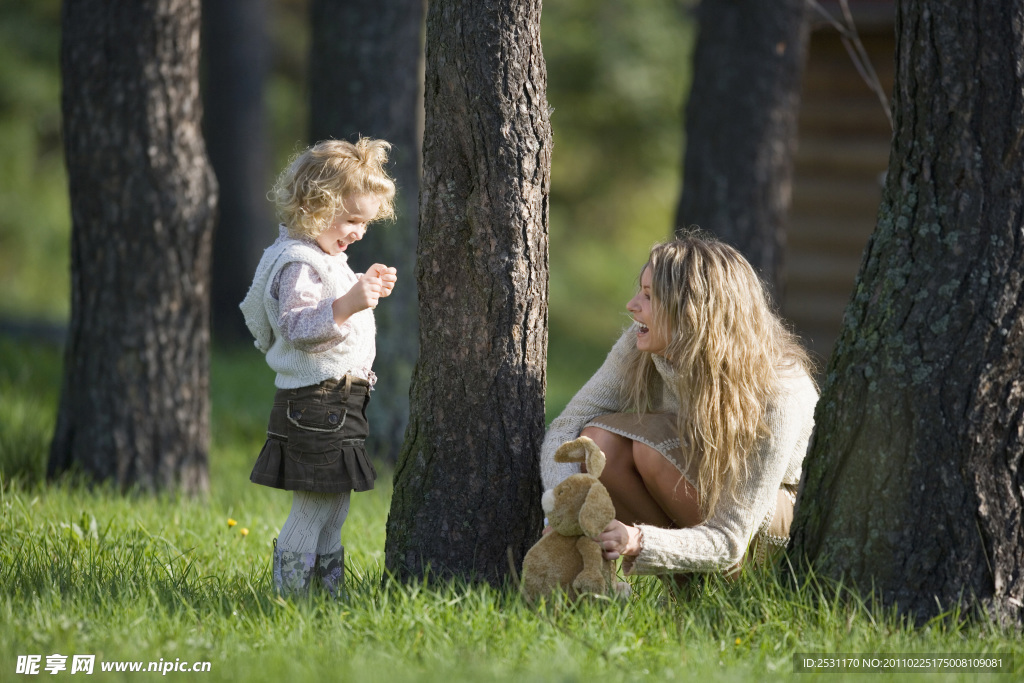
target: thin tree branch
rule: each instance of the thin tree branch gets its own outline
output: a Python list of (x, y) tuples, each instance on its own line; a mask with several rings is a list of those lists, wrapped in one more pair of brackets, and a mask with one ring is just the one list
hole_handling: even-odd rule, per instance
[(834, 17), (816, 0), (807, 0), (808, 4), (814, 9), (839, 32), (842, 42), (859, 74), (868, 86), (877, 96), (892, 130), (894, 130), (894, 124), (889, 100), (871, 63), (870, 59), (857, 31), (847, 0), (838, 0), (842, 11), (845, 24), (840, 22)]

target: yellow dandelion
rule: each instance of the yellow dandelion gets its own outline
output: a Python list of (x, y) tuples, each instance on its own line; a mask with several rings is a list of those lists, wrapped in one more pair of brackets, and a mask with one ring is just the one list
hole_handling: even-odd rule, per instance
[(240, 532), (243, 537), (247, 536), (249, 532), (248, 528), (242, 528), (241, 527)]
[(229, 528), (233, 527), (237, 525), (237, 521), (231, 518), (230, 517), (227, 521)]
[(742, 641), (740, 637), (739, 639), (738, 636), (735, 640), (735, 645), (740, 645)]

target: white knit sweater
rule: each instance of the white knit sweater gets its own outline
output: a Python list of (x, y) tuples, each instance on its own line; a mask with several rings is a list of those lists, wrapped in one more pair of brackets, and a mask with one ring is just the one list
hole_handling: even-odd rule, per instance
[(323, 286), (323, 297), (332, 301), (346, 293), (357, 282), (357, 277), (347, 263), (347, 255), (343, 252), (333, 256), (327, 254), (312, 242), (289, 238), (282, 227), (280, 236), (263, 254), (250, 289), (240, 306), (247, 325), (255, 339), (255, 346), (266, 354), (267, 363), (276, 373), (275, 386), (284, 389), (315, 385), (327, 379), (339, 379), (359, 368), (369, 368), (375, 355), (375, 325), (372, 310), (366, 309), (351, 316), (346, 322), (346, 333), (336, 345), (318, 352), (308, 352), (293, 345), (282, 332), (280, 302), (271, 291), (278, 274), (287, 264), (297, 262), (305, 263), (315, 270)]
[[(784, 484), (795, 485), (799, 482), (804, 458), (813, 427), (813, 417), (818, 395), (813, 382), (803, 371), (793, 369), (784, 374), (778, 398), (768, 406), (766, 419), (772, 434), (761, 441), (747, 459), (747, 477), (737, 486), (735, 500), (726, 494), (720, 499), (713, 516), (697, 527), (681, 529), (666, 529), (642, 525), (644, 546), (633, 567), (633, 574), (655, 574), (677, 572), (708, 572), (730, 568), (742, 558), (752, 537), (770, 522), (774, 513), (779, 488)], [(568, 476), (579, 471), (579, 465), (553, 462), (554, 451), (563, 443), (576, 438), (587, 423), (598, 415), (626, 411), (623, 397), (627, 352), (636, 339), (635, 324), (621, 336), (600, 368), (573, 398), (547, 430), (540, 456), (541, 475), (545, 489), (552, 488)], [(676, 376), (670, 364), (659, 356), (654, 356), (660, 381), (654, 388), (653, 412), (679, 412), (679, 401), (675, 394)], [(680, 472), (693, 482), (695, 473)]]

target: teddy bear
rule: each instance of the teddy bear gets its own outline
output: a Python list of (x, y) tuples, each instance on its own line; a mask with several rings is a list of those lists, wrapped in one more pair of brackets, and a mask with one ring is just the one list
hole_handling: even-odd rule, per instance
[(615, 517), (615, 510), (608, 491), (598, 478), (605, 467), (605, 455), (590, 438), (584, 436), (559, 446), (554, 456), (555, 462), (586, 462), (586, 472), (572, 475), (543, 494), (542, 505), (552, 530), (533, 545), (524, 557), (520, 591), (530, 602), (561, 587), (571, 598), (588, 593), (612, 595), (617, 591), (614, 561), (604, 559), (600, 546), (593, 541)]

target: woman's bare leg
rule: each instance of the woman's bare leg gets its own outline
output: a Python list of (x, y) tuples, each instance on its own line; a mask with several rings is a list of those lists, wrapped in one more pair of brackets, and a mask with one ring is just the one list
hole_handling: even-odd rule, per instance
[[(697, 492), (678, 471), (673, 464), (657, 451), (647, 445), (596, 427), (588, 427), (580, 434), (592, 438), (606, 455), (606, 467), (600, 479), (610, 493), (619, 521), (631, 525), (641, 523), (666, 528), (694, 526), (702, 522)], [(667, 581), (671, 591), (678, 591), (689, 582), (691, 574), (674, 574), (668, 576)]]
[[(679, 472), (674, 465), (659, 452), (643, 443), (633, 441), (633, 460), (649, 494), (672, 521), (674, 526), (681, 528), (695, 526), (700, 523), (702, 519), (697, 492)], [(694, 575), (687, 573), (676, 573), (663, 576), (668, 594), (677, 594), (689, 584)]]
[(656, 503), (661, 511), (671, 519), (674, 526), (681, 528), (696, 526), (702, 521), (698, 492), (680, 473), (672, 462), (655, 449), (641, 442), (634, 441), (632, 460), (648, 494)]
[(616, 511), (616, 518), (623, 523), (632, 525), (640, 523), (663, 527), (671, 527), (676, 526), (671, 518), (651, 494), (634, 461), (634, 441), (630, 439), (597, 427), (588, 427), (580, 434), (592, 439), (606, 455), (606, 466), (600, 477), (600, 481), (604, 484), (610, 495)]

